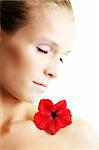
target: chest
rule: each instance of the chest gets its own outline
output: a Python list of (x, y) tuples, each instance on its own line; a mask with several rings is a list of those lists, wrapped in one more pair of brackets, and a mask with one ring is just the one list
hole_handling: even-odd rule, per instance
[(32, 124), (22, 124), (18, 125), (12, 126), (10, 131), (4, 135), (3, 135), (1, 143), (2, 143), (2, 149), (5, 150), (37, 150), (68, 150), (71, 146), (71, 144), (72, 138), (68, 137), (68, 133), (67, 136), (64, 129), (61, 129), (57, 134), (53, 135), (48, 134), (45, 132), (38, 129)]

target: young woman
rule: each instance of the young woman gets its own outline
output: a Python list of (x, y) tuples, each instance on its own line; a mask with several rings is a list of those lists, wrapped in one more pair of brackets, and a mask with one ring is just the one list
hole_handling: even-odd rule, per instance
[(72, 117), (72, 123), (68, 126), (64, 127), (55, 134), (54, 135), (48, 134), (44, 131), (38, 129), (34, 123), (33, 118), (35, 114), (38, 110), (36, 103), (40, 95), (47, 90), (49, 84), (53, 78), (57, 78), (59, 72), (58, 68), (64, 61), (62, 56), (71, 52), (74, 39), (74, 19), (73, 12), (71, 4), (69, 0), (12, 0), (14, 1), (0, 0), (1, 10), (1, 26), (0, 37), (1, 41), (0, 48), (0, 93), (0, 129), (1, 133), (0, 140), (0, 149), (7, 150), (60, 150), (85, 150), (89, 149), (98, 150), (98, 144), (96, 135), (94, 131), (90, 125), (84, 121), (78, 118)]

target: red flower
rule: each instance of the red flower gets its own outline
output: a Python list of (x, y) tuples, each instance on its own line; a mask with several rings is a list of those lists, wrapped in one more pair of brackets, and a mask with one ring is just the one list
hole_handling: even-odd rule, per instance
[(54, 135), (58, 130), (67, 126), (71, 124), (72, 122), (71, 117), (72, 119), (72, 116), (70, 110), (66, 108), (67, 105), (66, 100), (59, 101), (58, 103), (54, 104), (53, 104), (51, 100), (47, 99), (44, 99), (40, 100), (38, 108), (39, 112), (37, 112), (34, 116), (34, 120), (33, 120), (35, 124), (40, 130), (44, 130), (49, 133)]

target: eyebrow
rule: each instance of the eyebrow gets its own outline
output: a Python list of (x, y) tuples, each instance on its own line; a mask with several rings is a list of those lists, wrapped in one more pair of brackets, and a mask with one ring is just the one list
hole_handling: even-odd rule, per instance
[[(71, 50), (66, 50), (66, 51), (62, 53), (66, 56), (70, 53), (71, 53)], [(51, 42), (51, 44), (57, 47), (61, 47), (55, 42)]]
[(63, 54), (67, 56), (70, 52), (71, 54), (71, 50), (68, 50), (64, 53)]

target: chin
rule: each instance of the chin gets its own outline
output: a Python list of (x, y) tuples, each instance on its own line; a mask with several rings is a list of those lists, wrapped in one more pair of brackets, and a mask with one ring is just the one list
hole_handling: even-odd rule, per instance
[(41, 90), (38, 88), (34, 86), (28, 85), (30, 86), (25, 86), (17, 90), (16, 91), (16, 98), (17, 98), (22, 102), (35, 103), (39, 101), (40, 97), (45, 91)]
[(25, 91), (25, 95), (24, 93), (22, 97), (22, 94), (19, 98), (21, 102), (34, 103), (38, 103), (41, 95), (43, 94), (33, 92), (31, 95), (31, 93), (27, 93), (27, 95)]

